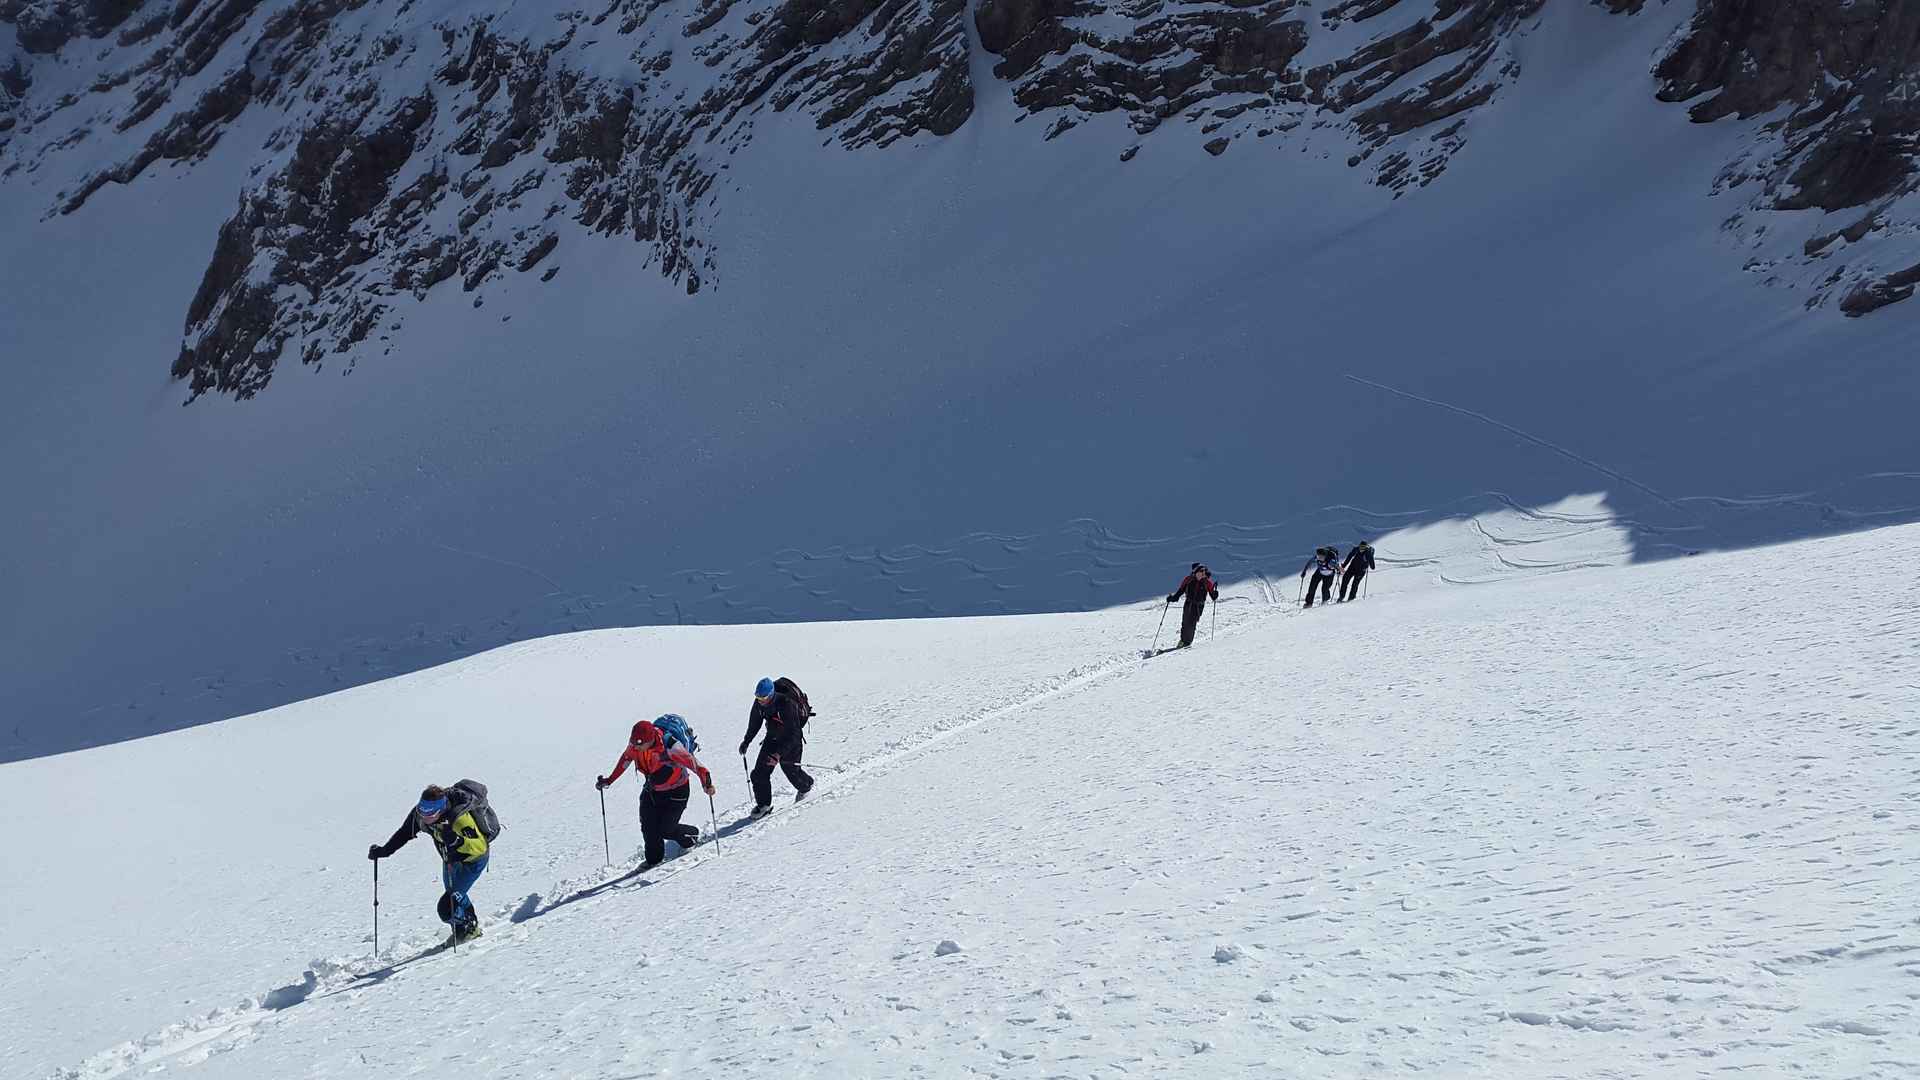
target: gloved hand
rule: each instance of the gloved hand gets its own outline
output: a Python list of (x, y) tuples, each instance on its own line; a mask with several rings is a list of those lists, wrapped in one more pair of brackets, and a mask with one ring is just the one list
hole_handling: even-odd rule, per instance
[(1172, 602), (1176, 599), (1176, 595), (1170, 594), (1166, 598), (1166, 602), (1170, 604)]
[(609, 785), (609, 782), (605, 776), (598, 776), (596, 779), (596, 789), (603, 790)]
[(747, 753), (750, 745), (750, 740), (744, 740), (740, 745), (739, 750), (739, 754), (744, 757)]
[(380, 849), (380, 845), (374, 844), (369, 847), (367, 856), (369, 860), (377, 860), (383, 857)]
[(703, 778), (703, 792), (711, 797), (716, 794), (716, 789), (710, 778)]

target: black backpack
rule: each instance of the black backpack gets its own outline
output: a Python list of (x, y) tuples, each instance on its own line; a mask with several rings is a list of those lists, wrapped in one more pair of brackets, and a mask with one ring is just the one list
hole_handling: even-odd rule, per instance
[(815, 715), (811, 707), (807, 696), (791, 679), (784, 677), (775, 679), (774, 688), (776, 692), (787, 696), (798, 702), (801, 708), (802, 716), (802, 726)]
[(469, 779), (463, 779), (452, 785), (453, 789), (463, 793), (470, 799), (464, 810), (473, 817), (475, 823), (490, 845), (502, 831), (502, 825), (487, 799), (487, 789), (483, 783)]

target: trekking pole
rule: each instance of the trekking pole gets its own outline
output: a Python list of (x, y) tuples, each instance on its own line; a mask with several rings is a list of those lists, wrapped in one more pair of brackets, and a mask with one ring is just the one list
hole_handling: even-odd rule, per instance
[(603, 847), (605, 851), (606, 865), (610, 867), (611, 863), (610, 852), (610, 841), (608, 833), (604, 793), (604, 788), (599, 789), (601, 811), (603, 822)]
[(373, 861), (373, 935), (374, 953), (376, 960), (379, 954), (378, 941), (379, 913), (378, 861), (377, 859)]
[(1156, 651), (1158, 635), (1163, 630), (1165, 618), (1167, 613), (1170, 609), (1171, 601), (1167, 601), (1163, 608), (1162, 618), (1157, 626), (1152, 645), (1150, 646), (1149, 655)]
[(713, 830), (715, 849), (718, 853), (721, 849), (719, 842), (720, 835), (717, 823), (717, 808), (714, 802), (714, 796), (709, 792), (710, 813)]
[(1215, 631), (1217, 630), (1217, 606), (1219, 601), (1217, 597), (1212, 600), (1210, 619), (1209, 642), (1211, 644), (1214, 638)]

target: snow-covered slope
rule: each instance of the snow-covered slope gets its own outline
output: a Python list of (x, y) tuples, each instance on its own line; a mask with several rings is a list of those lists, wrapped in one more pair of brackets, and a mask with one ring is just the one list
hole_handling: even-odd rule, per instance
[[(537, 641), (243, 719), (0, 768), (0, 819), (9, 822), (0, 905), (8, 914), (0, 1000), (5, 1076), (358, 1077), (456, 1069), (463, 1075), (1040, 1076), (1141, 1072), (1180, 1076), (1674, 1076), (1738, 1069), (1815, 1078), (1909, 1077), (1920, 1058), (1920, 932), (1910, 900), (1920, 886), (1920, 689), (1909, 676), (1920, 611), (1914, 584), (1853, 569), (1920, 559), (1920, 529), (1906, 526), (1793, 545), (1455, 588), (1387, 568), (1365, 603), (1303, 613), (1236, 589), (1200, 649), (1141, 661), (1159, 606), (1037, 617), (604, 631)], [(617, 867), (603, 872), (593, 775), (607, 768), (631, 719), (670, 708), (695, 721), (720, 780), (723, 841), (635, 877), (631, 784), (609, 793)], [(433, 855), (416, 844), (385, 864), (381, 957), (370, 955), (367, 843), (385, 836), (424, 781), (482, 778), (509, 827), (477, 892), (490, 932), (461, 952), (407, 962), (435, 939)], [(820, 709), (807, 752), (823, 786), (809, 802), (735, 831), (745, 786), (729, 755), (753, 677), (778, 670), (799, 678)]]
[[(1628, 535), (1614, 561), (1843, 530), (1915, 516), (1911, 303), (1846, 320), (1834, 308), (1850, 287), (1913, 257), (1905, 196), (1796, 205), (1791, 177), (1857, 103), (1903, 100), (1877, 81), (1911, 58), (1865, 44), (1877, 5), (1855, 3), (1791, 75), (1691, 41), (1740, 5), (1534, 3), (1216, 4), (539, 4), (292, 0), (104, 4), (0, 1), (0, 181), (0, 350), (11, 378), (0, 412), (0, 500), (23, 526), (0, 532), (0, 759), (27, 757), (230, 716), (547, 633), (613, 625), (1100, 609), (1166, 589), (1166, 566), (1206, 557), (1238, 581), (1288, 575), (1317, 543), (1572, 498)], [(182, 409), (195, 378), (255, 389), (278, 335), (289, 335), (270, 384), (247, 402), (215, 392)], [(1755, 54), (1802, 57), (1794, 34), (1747, 19)], [(943, 103), (963, 77), (972, 108), (957, 128)], [(916, 42), (932, 68), (886, 60)], [(1887, 145), (1857, 158), (1877, 178)]]

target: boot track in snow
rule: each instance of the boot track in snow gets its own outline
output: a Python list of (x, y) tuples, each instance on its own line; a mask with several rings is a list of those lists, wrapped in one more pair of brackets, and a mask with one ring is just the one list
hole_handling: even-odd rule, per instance
[[(449, 959), (475, 959), (505, 944), (523, 942), (537, 927), (527, 924), (575, 904), (632, 889), (658, 886), (715, 858), (735, 858), (736, 846), (710, 853), (711, 837), (644, 874), (631, 859), (621, 866), (557, 883), (551, 902), (538, 892), (496, 909), (490, 920), (496, 928), (477, 940), (454, 945), (436, 934), (432, 940), (417, 934), (396, 944), (388, 951), (406, 953), (397, 961), (364, 956), (346, 961), (319, 959), (310, 964), (298, 981), (163, 1028), (91, 1056), (78, 1065), (56, 1070), (53, 1080), (107, 1080), (134, 1072), (198, 1064), (213, 1055), (244, 1047), (275, 1023), (280, 1013), (312, 1000), (369, 993), (388, 982), (405, 979), (421, 965)], [(859, 788), (861, 779), (909, 760), (958, 735), (1048, 701), (1079, 692), (1095, 684), (1142, 669), (1147, 656), (1132, 651), (1087, 667), (1078, 667), (1027, 689), (1010, 701), (935, 722), (852, 764), (818, 767), (836, 777), (831, 783), (821, 779), (805, 801), (790, 801), (759, 820), (744, 816), (720, 829), (719, 837), (749, 843), (769, 828), (784, 827), (810, 807), (839, 799)], [(1275, 612), (1269, 611), (1228, 624), (1222, 636), (1232, 636)], [(1185, 651), (1175, 647), (1152, 654)]]

